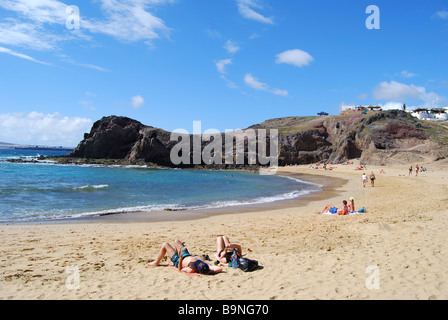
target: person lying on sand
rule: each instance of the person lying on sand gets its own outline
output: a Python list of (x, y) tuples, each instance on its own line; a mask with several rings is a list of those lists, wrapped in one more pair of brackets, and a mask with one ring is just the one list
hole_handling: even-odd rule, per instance
[(160, 262), (165, 255), (168, 255), (171, 259), (171, 261), (174, 265), (180, 272), (189, 273), (207, 274), (209, 275), (218, 273), (222, 271), (221, 267), (214, 266), (210, 266), (199, 258), (198, 256), (194, 256), (190, 254), (187, 248), (178, 240), (175, 241), (175, 248), (168, 243), (164, 243), (161, 248), (155, 260), (146, 266), (159, 266)]
[(341, 215), (346, 215), (349, 211), (349, 209), (347, 205), (347, 201), (345, 200), (343, 200), (343, 206), (340, 208), (338, 208), (330, 204), (325, 207), (321, 212), (321, 213), (325, 213), (329, 212), (329, 213)]
[(241, 246), (237, 244), (231, 243), (230, 242), (227, 236), (219, 236), (217, 239), (217, 250), (215, 256), (219, 262), (224, 263), (228, 263), (232, 261), (231, 257), (233, 253), (233, 249), (236, 249), (238, 257), (242, 257), (242, 251)]

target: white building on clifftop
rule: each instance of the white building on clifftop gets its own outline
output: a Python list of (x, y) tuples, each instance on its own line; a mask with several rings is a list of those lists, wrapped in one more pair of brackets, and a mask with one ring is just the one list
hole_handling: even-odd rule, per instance
[(448, 107), (444, 107), (446, 108), (429, 109), (419, 108), (413, 111), (412, 111), (411, 115), (421, 120), (438, 121), (443, 121), (448, 120), (448, 116), (447, 111)]

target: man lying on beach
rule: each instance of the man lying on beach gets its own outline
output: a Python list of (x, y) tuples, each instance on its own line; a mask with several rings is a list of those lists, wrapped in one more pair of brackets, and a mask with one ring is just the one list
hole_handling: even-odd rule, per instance
[(222, 271), (222, 267), (213, 266), (211, 267), (206, 263), (196, 256), (194, 256), (189, 253), (187, 248), (183, 246), (182, 242), (176, 239), (175, 244), (175, 248), (168, 243), (164, 243), (161, 248), (155, 260), (146, 266), (159, 266), (160, 262), (165, 255), (168, 255), (171, 259), (171, 261), (174, 265), (180, 272), (189, 273), (207, 274), (209, 275), (218, 273)]
[(348, 206), (347, 205), (347, 201), (345, 200), (343, 200), (343, 206), (340, 208), (338, 208), (330, 204), (325, 207), (321, 212), (322, 213), (329, 213), (333, 214), (344, 215), (348, 214), (349, 210)]
[(242, 257), (242, 251), (241, 246), (237, 244), (231, 243), (230, 242), (227, 236), (219, 236), (217, 239), (217, 250), (215, 255), (218, 261), (219, 262), (224, 263), (228, 263), (232, 261), (231, 257), (233, 253), (233, 249), (236, 249), (238, 257)]

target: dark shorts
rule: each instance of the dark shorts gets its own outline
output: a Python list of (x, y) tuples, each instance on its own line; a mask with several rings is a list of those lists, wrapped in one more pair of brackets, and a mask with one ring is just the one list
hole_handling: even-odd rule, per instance
[[(178, 253), (176, 252), (171, 258), (171, 260), (174, 264), (175, 267), (178, 268), (179, 264), (180, 257)], [(192, 255), (187, 251), (189, 250), (185, 249), (182, 251), (182, 255), (184, 259), (185, 258)]]

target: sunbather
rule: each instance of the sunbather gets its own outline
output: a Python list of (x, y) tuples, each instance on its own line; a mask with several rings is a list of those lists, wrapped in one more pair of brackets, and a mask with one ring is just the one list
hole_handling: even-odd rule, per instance
[(322, 213), (328, 213), (342, 215), (346, 215), (349, 211), (346, 200), (343, 200), (343, 206), (340, 208), (338, 208), (330, 204), (325, 207), (321, 212)]
[(182, 242), (176, 239), (175, 244), (175, 248), (168, 243), (164, 243), (161, 248), (156, 258), (153, 262), (149, 263), (148, 262), (148, 266), (159, 266), (160, 262), (165, 255), (168, 255), (171, 259), (171, 261), (174, 265), (181, 272), (190, 273), (211, 274), (215, 274), (221, 272), (223, 268), (216, 266), (210, 266), (199, 258), (199, 257), (191, 255), (186, 247), (183, 246)]
[(231, 243), (230, 242), (227, 236), (219, 236), (217, 239), (217, 248), (216, 255), (215, 255), (218, 261), (222, 263), (227, 263), (231, 262), (231, 257), (233, 253), (233, 249), (236, 249), (238, 257), (242, 257), (242, 251), (241, 246), (237, 244)]

